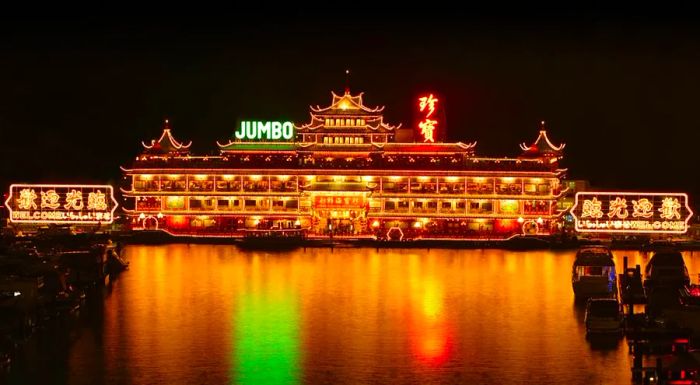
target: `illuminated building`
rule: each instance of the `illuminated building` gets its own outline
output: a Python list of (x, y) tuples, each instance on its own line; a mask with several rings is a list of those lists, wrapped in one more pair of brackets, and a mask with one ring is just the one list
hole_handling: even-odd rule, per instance
[(190, 153), (190, 143), (184, 144), (174, 138), (167, 120), (160, 139), (151, 141), (130, 166), (123, 168), (125, 185), (122, 189), (125, 211), (133, 229), (157, 229), (178, 235), (201, 236), (239, 236), (247, 229), (272, 228), (304, 228), (312, 236), (329, 236), (382, 237), (410, 239), (427, 238), (504, 239), (521, 234), (550, 234), (562, 214), (555, 204), (565, 191), (560, 182), (566, 170), (559, 167), (563, 147), (552, 144), (543, 128), (532, 145), (521, 144), (522, 155), (514, 158), (488, 158), (475, 155), (476, 143), (446, 143), (439, 139), (445, 137), (443, 122), (430, 111), (439, 100), (432, 95), (420, 99), (422, 124), (429, 120), (429, 126), (406, 128), (384, 122), (383, 108), (369, 108), (363, 104), (362, 94), (354, 95), (347, 91), (342, 95), (334, 95), (329, 107), (311, 107), (309, 123), (293, 125), (289, 122), (241, 122), (228, 142), (218, 144), (219, 154), (215, 156), (198, 156)]

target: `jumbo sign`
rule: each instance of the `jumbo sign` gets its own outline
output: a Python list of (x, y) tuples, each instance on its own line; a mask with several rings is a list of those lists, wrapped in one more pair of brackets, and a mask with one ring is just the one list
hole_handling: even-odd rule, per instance
[(239, 140), (249, 140), (253, 141), (270, 140), (274, 141), (281, 140), (292, 140), (294, 137), (294, 126), (292, 122), (266, 121), (242, 121), (239, 129), (234, 132), (234, 137)]

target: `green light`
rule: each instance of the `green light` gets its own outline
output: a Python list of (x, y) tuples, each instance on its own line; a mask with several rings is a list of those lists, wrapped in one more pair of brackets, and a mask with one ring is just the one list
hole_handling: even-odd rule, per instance
[(268, 122), (256, 121), (242, 121), (239, 130), (234, 132), (235, 138), (241, 140), (290, 140), (294, 138), (294, 126), (292, 122), (266, 121)]
[(285, 293), (281, 296), (265, 293), (242, 296), (237, 303), (235, 328), (234, 365), (235, 371), (233, 375), (234, 383), (241, 385), (251, 384), (297, 384), (299, 379), (299, 350), (298, 309), (295, 297), (290, 293)]

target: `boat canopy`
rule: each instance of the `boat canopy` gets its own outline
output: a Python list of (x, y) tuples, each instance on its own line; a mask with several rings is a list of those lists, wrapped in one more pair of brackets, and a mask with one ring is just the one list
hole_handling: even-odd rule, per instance
[(614, 266), (614, 262), (612, 258), (612, 254), (610, 253), (609, 249), (597, 247), (595, 248), (588, 248), (580, 249), (577, 254), (574, 266)]

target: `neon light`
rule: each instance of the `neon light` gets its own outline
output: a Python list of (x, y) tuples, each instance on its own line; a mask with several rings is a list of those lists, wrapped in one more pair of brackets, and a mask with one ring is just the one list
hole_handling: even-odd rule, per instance
[(403, 240), (404, 234), (402, 230), (398, 227), (394, 226), (394, 227), (389, 228), (386, 235), (387, 239), (390, 239), (390, 235), (392, 231), (397, 230), (398, 230), (399, 234), (399, 240)]
[(260, 140), (264, 139), (269, 140), (278, 140), (282, 139), (286, 140), (290, 140), (294, 138), (294, 126), (292, 122), (266, 121), (267, 122), (257, 121), (242, 121), (239, 130), (234, 133), (235, 138), (241, 140)]
[(33, 209), (37, 208), (35, 201), (38, 198), (34, 189), (24, 189), (20, 191), (20, 196), (17, 201), (18, 208), (26, 210)]
[(68, 210), (72, 209), (75, 210), (80, 210), (84, 207), (83, 203), (82, 192), (73, 189), (66, 194), (66, 204), (64, 204), (64, 208)]
[(95, 192), (90, 192), (88, 195), (88, 201), (87, 210), (97, 210), (102, 211), (107, 210), (107, 204), (105, 194), (98, 190)]
[(423, 136), (424, 142), (428, 142), (435, 143), (434, 135), (435, 127), (438, 123), (436, 120), (426, 119), (419, 123), (419, 127)]
[(60, 205), (59, 201), (60, 197), (55, 190), (49, 190), (46, 192), (41, 191), (41, 208), (57, 209)]
[(600, 218), (603, 216), (602, 207), (602, 203), (598, 201), (596, 197), (591, 200), (585, 200), (583, 204), (583, 209), (581, 217), (584, 218), (588, 217), (593, 218)]
[(429, 111), (426, 116), (426, 118), (431, 116), (435, 111), (435, 106), (439, 99), (435, 98), (434, 97), (432, 93), (428, 95), (430, 96), (419, 98), (419, 107), (421, 112), (423, 112), (427, 106), (429, 110)]
[(618, 197), (613, 201), (609, 201), (609, 207), (608, 218), (612, 218), (616, 216), (621, 219), (627, 218), (629, 214), (626, 207), (627, 207), (626, 199), (622, 199)]
[[(578, 192), (575, 197), (575, 201), (570, 213), (574, 217), (575, 229), (580, 232), (635, 233), (683, 234), (688, 231), (688, 223), (693, 214), (689, 206), (687, 193), (643, 193), (621, 192)], [(602, 211), (602, 205), (607, 201), (611, 214), (608, 220), (601, 220), (602, 215), (597, 214)], [(635, 197), (632, 201), (633, 212), (631, 220), (627, 218), (628, 208), (626, 202), (630, 199), (625, 199), (621, 197)], [(656, 211), (652, 210), (656, 204), (660, 208)], [(578, 208), (581, 201), (582, 205)]]
[(679, 210), (681, 206), (677, 198), (668, 197), (663, 199), (662, 203), (662, 207), (657, 211), (661, 212), (660, 217), (664, 219), (680, 219), (680, 215)]
[(654, 215), (653, 210), (653, 205), (647, 198), (643, 198), (639, 200), (632, 200), (633, 206), (633, 212), (632, 216), (635, 218), (641, 217), (645, 218), (649, 218)]
[[(12, 223), (59, 223), (108, 224), (113, 223), (114, 213), (118, 206), (113, 194), (113, 186), (105, 185), (59, 185), (37, 184), (12, 184), (10, 188), (10, 193), (5, 203), (10, 214), (9, 218)], [(83, 200), (83, 193), (88, 193), (88, 207), (85, 207)], [(38, 197), (37, 190), (42, 198), (42, 203), (39, 207), (35, 201)], [(61, 205), (59, 201), (61, 195), (65, 195), (65, 204)], [(109, 202), (102, 191), (108, 192), (110, 197)]]

